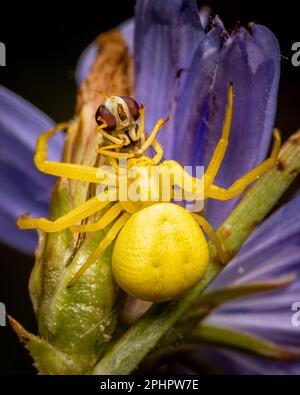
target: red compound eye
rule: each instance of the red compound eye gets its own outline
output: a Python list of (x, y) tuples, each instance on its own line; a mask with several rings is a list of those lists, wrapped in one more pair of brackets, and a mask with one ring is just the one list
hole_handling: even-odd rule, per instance
[(103, 123), (102, 119), (103, 120), (107, 123), (107, 127), (106, 127), (102, 130), (108, 131), (112, 131), (116, 129), (116, 120), (115, 118), (107, 108), (106, 106), (102, 104), (102, 105), (99, 106), (96, 112), (95, 117), (97, 123), (100, 127)]
[(140, 108), (137, 102), (132, 98), (128, 96), (121, 96), (121, 97), (125, 102), (133, 118), (136, 120), (140, 117), (139, 109)]

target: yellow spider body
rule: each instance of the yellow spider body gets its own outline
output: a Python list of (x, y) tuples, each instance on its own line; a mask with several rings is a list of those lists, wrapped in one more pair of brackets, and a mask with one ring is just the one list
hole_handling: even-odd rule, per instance
[(139, 299), (150, 301), (159, 302), (177, 298), (188, 290), (199, 281), (206, 269), (209, 257), (207, 241), (202, 231), (190, 213), (178, 205), (170, 203), (159, 203), (143, 209), (132, 215), (119, 233), (114, 247), (112, 259), (112, 266), (114, 277), (121, 288), (131, 295)]
[[(208, 246), (201, 229), (208, 235), (215, 247), (222, 263), (227, 261), (220, 241), (209, 223), (200, 215), (188, 212), (178, 205), (171, 203), (175, 186), (197, 197), (200, 185), (203, 199), (211, 198), (222, 200), (232, 199), (242, 193), (248, 185), (275, 165), (280, 147), (280, 135), (278, 130), (274, 130), (275, 143), (269, 158), (237, 180), (228, 188), (221, 188), (213, 183), (223, 160), (229, 140), (233, 109), (233, 87), (231, 83), (228, 90), (228, 101), (222, 133), (210, 162), (201, 180), (189, 176), (181, 166), (173, 160), (162, 161), (163, 151), (156, 138), (158, 132), (170, 118), (158, 121), (147, 138), (144, 128), (144, 108), (128, 97), (109, 97), (96, 113), (97, 129), (103, 136), (105, 144), (97, 149), (98, 153), (107, 158), (107, 162), (119, 176), (118, 183), (103, 166), (93, 167), (68, 163), (52, 162), (47, 160), (47, 143), (49, 138), (59, 130), (68, 128), (69, 124), (62, 124), (42, 134), (38, 139), (34, 161), (39, 170), (52, 175), (98, 184), (102, 190), (62, 217), (54, 221), (43, 218), (29, 219), (26, 215), (18, 219), (18, 226), (23, 229), (37, 228), (45, 232), (58, 232), (67, 228), (76, 233), (93, 232), (112, 224), (105, 237), (72, 279), (69, 285), (73, 285), (116, 238), (112, 260), (113, 273), (118, 284), (129, 294), (137, 298), (156, 302), (177, 298), (196, 284), (203, 275), (208, 263)], [(121, 194), (130, 190), (134, 182), (127, 174), (135, 166), (148, 174), (154, 169), (159, 176), (144, 187), (145, 195), (138, 199), (122, 198)], [(166, 171), (170, 174), (169, 198), (163, 198), (161, 191), (161, 180)], [(100, 211), (102, 215), (97, 223), (81, 223), (85, 219)], [(151, 145), (157, 153), (152, 159), (144, 153)], [(116, 185), (116, 194), (112, 199), (109, 189), (111, 185)], [(123, 158), (127, 160), (125, 177), (121, 163)], [(156, 199), (152, 199), (152, 194), (156, 195)]]

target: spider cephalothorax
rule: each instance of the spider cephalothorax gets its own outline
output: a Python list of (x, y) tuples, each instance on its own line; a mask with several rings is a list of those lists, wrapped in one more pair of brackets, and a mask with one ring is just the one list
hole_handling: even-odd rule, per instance
[[(58, 232), (69, 227), (74, 232), (94, 232), (112, 224), (106, 235), (95, 250), (72, 278), (69, 285), (73, 285), (117, 237), (112, 258), (112, 268), (116, 281), (129, 294), (135, 297), (151, 301), (163, 301), (176, 298), (189, 289), (199, 281), (205, 270), (208, 263), (208, 246), (202, 230), (208, 235), (215, 246), (221, 262), (227, 262), (221, 243), (211, 226), (203, 217), (195, 213), (191, 213), (176, 204), (172, 203), (172, 195), (166, 200), (149, 201), (148, 197), (152, 191), (159, 188), (160, 181), (148, 184), (147, 200), (127, 198), (121, 199), (120, 184), (117, 185), (115, 198), (111, 198), (107, 190), (112, 181), (108, 172), (101, 166), (97, 168), (68, 163), (51, 162), (47, 160), (47, 143), (49, 138), (59, 130), (68, 128), (68, 124), (62, 124), (42, 134), (38, 139), (35, 157), (35, 163), (39, 170), (49, 174), (92, 183), (104, 186), (103, 192), (90, 198), (56, 221), (40, 218), (29, 219), (26, 215), (17, 220), (19, 227), (23, 229), (38, 228), (45, 232)], [(104, 156), (118, 174), (121, 172), (121, 159), (127, 159), (127, 171), (134, 165), (145, 167), (146, 173), (153, 168), (161, 175), (167, 170), (171, 174), (170, 193), (178, 186), (190, 194), (197, 195), (199, 183), (202, 187), (203, 199), (211, 198), (221, 200), (231, 199), (241, 194), (247, 186), (275, 165), (280, 147), (280, 135), (278, 130), (274, 131), (275, 142), (270, 157), (226, 188), (215, 185), (214, 181), (225, 155), (228, 144), (233, 112), (233, 87), (230, 83), (228, 90), (228, 101), (222, 133), (206, 171), (200, 180), (189, 176), (179, 163), (172, 160), (162, 161), (164, 151), (156, 139), (157, 133), (170, 118), (158, 120), (148, 138), (144, 129), (144, 108), (128, 97), (111, 97), (97, 110), (96, 117), (98, 125), (97, 129), (111, 144), (97, 149), (98, 153)], [(122, 151), (127, 141), (123, 135), (127, 133), (131, 140), (140, 142), (138, 148), (127, 152)], [(100, 211), (102, 215), (97, 223), (81, 223), (85, 219)], [(146, 156), (145, 152), (151, 145), (155, 151), (154, 157)], [(188, 180), (188, 183), (181, 183), (177, 180)]]

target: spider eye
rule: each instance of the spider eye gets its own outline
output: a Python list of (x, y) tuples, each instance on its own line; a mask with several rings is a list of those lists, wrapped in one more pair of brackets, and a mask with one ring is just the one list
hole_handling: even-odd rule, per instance
[(107, 127), (104, 128), (105, 131), (112, 131), (116, 129), (116, 120), (115, 118), (107, 108), (106, 106), (102, 104), (102, 105), (99, 106), (96, 112), (95, 117), (97, 123), (100, 127), (103, 123), (102, 119), (103, 120), (107, 123)]
[(137, 102), (132, 98), (128, 96), (121, 96), (121, 97), (125, 102), (133, 118), (136, 120), (140, 117), (139, 109), (140, 108)]

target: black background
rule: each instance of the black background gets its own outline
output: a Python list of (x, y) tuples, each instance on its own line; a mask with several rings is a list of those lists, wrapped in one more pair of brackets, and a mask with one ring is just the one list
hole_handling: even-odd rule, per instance
[[(57, 121), (67, 120), (73, 115), (75, 103), (76, 88), (74, 78), (74, 72), (77, 60), (83, 49), (101, 32), (111, 29), (134, 14), (134, 1), (99, 0), (95, 2), (40, 2), (36, 4), (27, 2), (23, 4), (18, 2), (1, 4), (0, 42), (5, 43), (7, 51), (7, 67), (0, 67), (0, 83), (24, 97)], [(235, 27), (238, 21), (244, 24), (253, 21), (268, 26), (277, 36), (281, 45), (282, 61), (282, 69), (276, 125), (283, 131), (284, 136), (288, 136), (300, 126), (299, 105), (300, 77), (300, 67), (293, 67), (290, 60), (292, 54), (291, 47), (294, 42), (300, 41), (299, 20), (300, 14), (297, 9), (295, 1), (276, 2), (272, 1), (217, 1), (207, 0), (198, 4), (211, 6), (214, 14), (219, 14), (228, 30)], [(27, 284), (34, 259), (5, 246), (0, 246), (0, 301), (5, 303), (9, 313), (15, 317), (30, 331), (36, 332), (35, 322), (28, 295)], [(34, 373), (35, 369), (31, 365), (31, 361), (8, 326), (0, 328), (0, 373)]]

